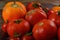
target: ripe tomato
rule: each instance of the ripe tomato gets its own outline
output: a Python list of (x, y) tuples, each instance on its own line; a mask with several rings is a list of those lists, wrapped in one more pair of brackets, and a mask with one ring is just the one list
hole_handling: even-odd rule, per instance
[(7, 28), (8, 24), (6, 23), (5, 22), (2, 26), (2, 30), (3, 32), (7, 32)]
[(47, 13), (48, 16), (52, 14), (56, 14), (55, 13), (57, 14), (58, 13), (53, 10), (49, 10)]
[(33, 40), (33, 36), (24, 36), (23, 35), (22, 40)]
[(47, 40), (52, 39), (56, 37), (57, 28), (54, 22), (50, 20), (44, 19), (36, 24), (35, 25), (33, 28), (32, 33), (33, 31), (33, 35), (36, 40)]
[(26, 9), (24, 5), (20, 2), (14, 2), (16, 3), (12, 2), (8, 2), (4, 7), (2, 12), (2, 16), (5, 22), (7, 21), (5, 20), (11, 21), (17, 19), (18, 19), (25, 16), (26, 12)]
[(53, 9), (51, 10), (58, 11), (60, 10), (60, 5), (58, 5), (51, 8)]
[(31, 10), (26, 14), (25, 19), (29, 22), (30, 22), (31, 25), (33, 25), (40, 21), (40, 20), (44, 19), (48, 18), (47, 17), (46, 13), (41, 9), (43, 8), (38, 8), (34, 10)]
[(48, 12), (49, 16), (48, 18), (53, 21), (55, 21), (57, 17), (57, 13), (54, 13), (52, 10), (49, 14)]
[(32, 33), (28, 33), (22, 37), (22, 40), (34, 40), (33, 35), (32, 37)]
[(26, 20), (22, 19), (16, 19), (18, 20), (14, 20), (8, 24), (7, 31), (10, 37), (15, 37), (23, 35), (28, 32), (30, 31), (30, 26), (28, 22)]
[(38, 8), (42, 5), (41, 4), (37, 2), (31, 2), (27, 4), (27, 9), (28, 11), (31, 10)]
[(60, 26), (60, 13), (55, 11), (55, 13), (52, 11), (48, 18), (53, 21), (58, 25), (56, 26)]
[(55, 22), (58, 27), (60, 26), (60, 17), (56, 19)]
[(11, 38), (8, 40), (20, 40), (20, 38)]
[(59, 26), (58, 33), (58, 40), (60, 40), (60, 28)]

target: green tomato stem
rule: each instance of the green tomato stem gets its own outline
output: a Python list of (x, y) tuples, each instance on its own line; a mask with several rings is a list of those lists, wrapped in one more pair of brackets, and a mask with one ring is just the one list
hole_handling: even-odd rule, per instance
[(28, 33), (25, 35), (28, 36), (32, 35), (32, 32)]

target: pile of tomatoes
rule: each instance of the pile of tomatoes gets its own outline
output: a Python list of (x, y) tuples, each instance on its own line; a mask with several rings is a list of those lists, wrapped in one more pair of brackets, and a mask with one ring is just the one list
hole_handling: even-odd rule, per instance
[(8, 2), (4, 7), (2, 13), (2, 17), (4, 21), (3, 25), (2, 26), (2, 30), (3, 32), (8, 34), (9, 36), (7, 40), (54, 40), (57, 36), (58, 38), (58, 40), (60, 40), (60, 10), (59, 12), (60, 8), (58, 5), (58, 7), (56, 6), (50, 9), (48, 8), (43, 8), (40, 3), (36, 2), (31, 2), (26, 5), (28, 6), (26, 6), (20, 2)]

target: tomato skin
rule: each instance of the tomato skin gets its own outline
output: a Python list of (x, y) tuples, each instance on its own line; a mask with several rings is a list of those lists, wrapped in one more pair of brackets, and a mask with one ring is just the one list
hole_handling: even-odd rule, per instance
[(2, 31), (5, 32), (7, 32), (7, 28), (8, 24), (7, 23), (3, 23), (2, 27)]
[[(24, 35), (25, 33), (30, 31), (30, 26), (29, 23), (26, 20), (23, 19), (17, 19), (19, 20), (17, 23), (13, 22), (16, 21), (16, 20), (13, 21), (8, 24), (7, 31), (10, 37), (15, 37), (15, 36)], [(21, 21), (19, 22), (19, 21)]]
[(56, 24), (59, 28), (60, 24), (60, 17), (58, 17), (55, 21)]
[(60, 26), (58, 29), (58, 40), (60, 40)]
[(37, 40), (47, 40), (52, 39), (56, 37), (57, 28), (54, 22), (50, 20), (45, 19), (41, 21), (34, 25), (32, 32), (33, 32), (33, 37)]
[(26, 14), (26, 9), (24, 5), (20, 2), (18, 2), (16, 1), (14, 5), (14, 2), (8, 2), (4, 7), (2, 13), (2, 17), (5, 22), (6, 22), (7, 19), (9, 22), (15, 19), (23, 18)]
[(26, 8), (27, 8), (28, 11), (31, 10), (38, 8), (42, 5), (41, 4), (36, 2), (32, 2), (28, 3)]
[(20, 38), (11, 38), (8, 40), (20, 40)]
[(49, 19), (55, 22), (57, 26), (60, 26), (60, 17), (58, 12), (57, 11), (53, 11), (49, 13), (51, 14), (48, 16), (48, 20)]
[(32, 26), (36, 24), (38, 22), (43, 19), (47, 19), (47, 15), (46, 14), (42, 9), (43, 8), (38, 8), (34, 10), (30, 10), (26, 15), (25, 18)]
[(56, 14), (55, 13), (57, 14), (57, 12), (53, 10), (49, 10), (47, 13), (48, 16), (52, 14)]
[(22, 40), (33, 40), (33, 36), (24, 36), (23, 35)]
[(53, 14), (50, 14), (48, 18), (53, 21), (55, 22), (56, 18), (57, 18), (57, 14), (55, 13), (51, 13)]
[(53, 9), (51, 10), (58, 11), (60, 10), (60, 6), (58, 5), (51, 8)]

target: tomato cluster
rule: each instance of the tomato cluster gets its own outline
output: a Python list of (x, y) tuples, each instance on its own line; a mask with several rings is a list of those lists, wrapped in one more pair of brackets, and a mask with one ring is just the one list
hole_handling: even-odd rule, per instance
[[(25, 8), (25, 4), (24, 6), (21, 2), (8, 2), (4, 7), (2, 13), (2, 17), (4, 21), (3, 25), (2, 26), (2, 30), (3, 32), (8, 34), (9, 36), (10, 37), (6, 40), (54, 40), (56, 37), (58, 33), (58, 40), (60, 40), (60, 13), (58, 9), (58, 11), (51, 9), (47, 8), (43, 8), (40, 3), (36, 2), (32, 2), (28, 3), (26, 7)], [(58, 31), (57, 32), (57, 30), (58, 30)]]

